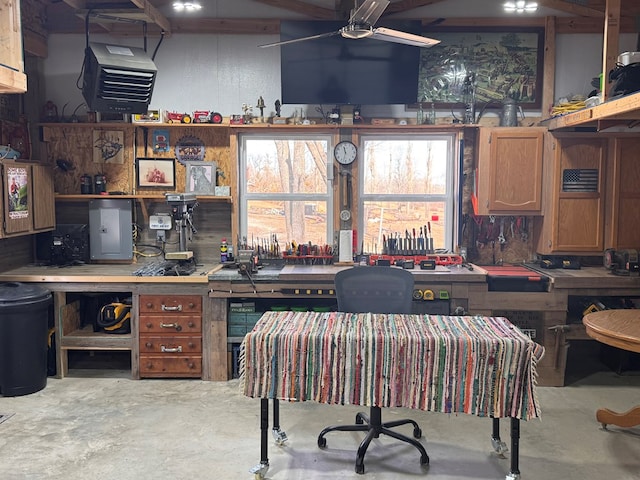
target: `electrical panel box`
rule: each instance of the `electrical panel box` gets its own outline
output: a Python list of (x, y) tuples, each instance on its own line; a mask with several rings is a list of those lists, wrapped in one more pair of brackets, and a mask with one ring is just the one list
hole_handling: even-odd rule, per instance
[(90, 260), (131, 260), (133, 256), (132, 213), (132, 201), (128, 199), (94, 199), (89, 202), (90, 250)]

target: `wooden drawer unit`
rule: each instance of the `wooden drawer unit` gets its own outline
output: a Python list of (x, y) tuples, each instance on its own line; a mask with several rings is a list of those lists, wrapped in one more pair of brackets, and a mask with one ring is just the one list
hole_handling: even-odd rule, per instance
[(140, 377), (195, 377), (200, 378), (202, 374), (202, 297), (193, 295), (141, 295), (139, 302), (139, 327)]

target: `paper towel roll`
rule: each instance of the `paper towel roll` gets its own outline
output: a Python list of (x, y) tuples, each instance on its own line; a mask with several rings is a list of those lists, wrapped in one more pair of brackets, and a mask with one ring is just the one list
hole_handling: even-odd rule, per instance
[(339, 262), (353, 262), (353, 230), (340, 230), (339, 239)]

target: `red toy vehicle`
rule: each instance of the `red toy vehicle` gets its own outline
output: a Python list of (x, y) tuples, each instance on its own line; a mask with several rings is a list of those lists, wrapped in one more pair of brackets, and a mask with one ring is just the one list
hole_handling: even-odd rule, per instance
[(187, 124), (192, 122), (192, 118), (190, 115), (181, 113), (173, 112), (167, 112), (167, 123), (183, 123)]
[(209, 111), (194, 111), (193, 114), (193, 122), (196, 123), (210, 123), (211, 115)]
[(218, 112), (202, 111), (193, 111), (193, 123), (209, 123), (218, 124), (222, 123), (223, 119), (222, 115)]

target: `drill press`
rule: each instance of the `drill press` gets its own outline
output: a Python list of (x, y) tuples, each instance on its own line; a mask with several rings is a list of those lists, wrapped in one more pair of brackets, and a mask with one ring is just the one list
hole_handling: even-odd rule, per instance
[(165, 252), (165, 259), (172, 260), (190, 260), (193, 256), (193, 252), (187, 249), (187, 240), (191, 240), (191, 234), (198, 233), (192, 222), (192, 213), (194, 208), (198, 205), (195, 194), (191, 193), (166, 193), (165, 196), (167, 202), (171, 208), (171, 213), (174, 220), (175, 228), (179, 236), (179, 251), (173, 252)]

